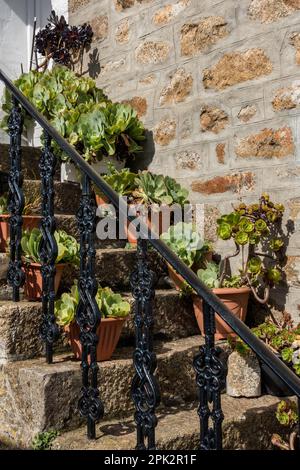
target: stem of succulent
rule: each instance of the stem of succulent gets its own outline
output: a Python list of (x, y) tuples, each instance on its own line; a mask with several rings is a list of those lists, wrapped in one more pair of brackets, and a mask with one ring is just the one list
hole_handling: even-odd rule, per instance
[(266, 257), (272, 259), (274, 262), (275, 260), (275, 258), (271, 255), (265, 253), (253, 252), (253, 255), (256, 256)]
[(270, 287), (268, 286), (265, 287), (264, 292), (264, 297), (262, 298), (257, 294), (256, 289), (252, 286), (251, 281), (248, 274), (246, 273), (245, 275), (249, 286), (256, 300), (261, 304), (265, 304), (268, 302), (270, 293)]
[(229, 259), (238, 256), (240, 253), (240, 246), (236, 243), (235, 242), (236, 248), (236, 250), (233, 254), (225, 256), (224, 258), (224, 262), (223, 267), (220, 278), (220, 287), (222, 287), (226, 273)]

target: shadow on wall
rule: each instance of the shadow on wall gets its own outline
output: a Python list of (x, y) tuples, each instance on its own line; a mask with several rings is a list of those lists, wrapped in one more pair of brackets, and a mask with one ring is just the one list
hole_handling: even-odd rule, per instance
[(131, 161), (129, 166), (132, 171), (144, 170), (148, 169), (149, 166), (153, 159), (155, 152), (155, 145), (153, 137), (153, 132), (148, 130), (146, 130), (146, 135), (145, 133), (146, 139), (143, 145), (143, 152), (137, 155), (136, 159), (132, 161)]

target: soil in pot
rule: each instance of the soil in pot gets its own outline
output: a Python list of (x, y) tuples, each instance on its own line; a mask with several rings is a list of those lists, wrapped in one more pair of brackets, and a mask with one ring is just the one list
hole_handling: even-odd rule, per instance
[[(97, 347), (97, 362), (105, 361), (110, 359), (115, 350), (120, 337), (123, 326), (126, 318), (103, 318), (97, 330), (97, 334), (99, 338), (99, 341)], [(82, 355), (82, 346), (79, 337), (80, 330), (76, 322), (72, 322), (68, 327), (65, 327), (69, 337), (69, 342), (73, 352), (76, 359), (81, 359)]]
[[(220, 288), (212, 289), (212, 292), (219, 297), (219, 298), (233, 314), (241, 320), (245, 322), (250, 291), (250, 288), (246, 287), (240, 288)], [(216, 329), (215, 340), (220, 340), (227, 339), (229, 336), (232, 337), (236, 335), (229, 326), (222, 320), (218, 314), (216, 314)], [(196, 319), (202, 335), (204, 335), (203, 306), (202, 299), (198, 296), (193, 296), (194, 314), (195, 312)]]
[[(23, 269), (25, 273), (24, 295), (26, 299), (31, 301), (40, 300), (42, 297), (42, 281), (41, 264), (37, 263), (33, 263), (29, 264), (25, 263), (23, 265)], [(55, 294), (57, 293), (60, 283), (65, 265), (66, 264), (56, 264), (55, 284), (54, 288), (55, 290)]]
[[(0, 252), (5, 252), (7, 247), (7, 242), (9, 238), (10, 235), (9, 220), (10, 215), (6, 214), (0, 216)], [(31, 230), (34, 228), (38, 228), (41, 220), (41, 216), (33, 215), (27, 215), (23, 216), (23, 229), (26, 230)]]
[[(262, 392), (265, 394), (278, 397), (289, 397), (294, 395), (294, 394), (285, 383), (285, 382), (276, 375), (271, 369), (268, 365), (260, 361), (261, 372), (262, 388)], [(281, 357), (277, 354), (278, 358)]]

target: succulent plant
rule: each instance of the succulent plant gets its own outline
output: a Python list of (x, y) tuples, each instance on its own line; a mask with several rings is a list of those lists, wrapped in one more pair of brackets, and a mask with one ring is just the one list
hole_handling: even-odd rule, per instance
[(169, 227), (168, 231), (162, 234), (160, 238), (168, 245), (187, 266), (192, 267), (198, 267), (204, 255), (210, 248), (209, 244), (201, 239), (192, 223), (179, 222), (174, 226)]
[[(54, 233), (58, 249), (58, 253), (56, 261), (56, 264), (61, 263), (79, 264), (79, 245), (75, 239), (75, 238), (69, 235), (63, 230), (59, 230)], [(21, 243), (23, 254), (25, 261), (29, 263), (41, 263), (40, 254), (40, 246), (42, 239), (42, 234), (40, 230), (35, 228), (30, 231), (24, 231), (22, 236)]]
[[(282, 278), (282, 269), (280, 259), (281, 254), (280, 252), (284, 244), (282, 237), (281, 229), (284, 206), (281, 204), (276, 204), (271, 201), (269, 195), (264, 192), (257, 203), (248, 205), (242, 203), (235, 207), (233, 212), (221, 216), (217, 222), (218, 226), (217, 231), (218, 236), (223, 240), (233, 240), (236, 246), (236, 250), (234, 254), (225, 257), (223, 271), (221, 275), (221, 285), (224, 285), (225, 275), (228, 265), (229, 258), (242, 254), (242, 268), (240, 272), (243, 283), (248, 284), (257, 300), (261, 303), (265, 303), (269, 300), (270, 289), (280, 282)], [(259, 293), (261, 287), (263, 287), (264, 292), (262, 297)]]
[[(136, 111), (128, 105), (116, 103), (112, 103), (96, 85), (95, 81), (90, 78), (76, 76), (74, 72), (62, 66), (56, 66), (51, 70), (43, 72), (32, 71), (21, 75), (14, 83), (28, 99), (50, 122), (59, 133), (84, 156), (86, 160), (91, 162), (101, 160), (109, 155), (113, 155), (119, 159), (125, 159), (130, 156), (136, 155), (142, 148), (140, 144), (144, 139), (145, 130), (142, 122), (138, 119)], [(2, 108), (6, 114), (1, 122), (1, 127), (8, 132), (8, 118), (12, 108), (11, 93), (5, 88), (4, 101)], [(68, 160), (68, 157), (53, 140), (52, 146), (56, 154), (63, 161)], [(32, 125), (32, 118), (24, 112), (24, 130)]]
[(47, 23), (47, 25), (38, 32), (35, 37), (35, 50), (42, 55), (45, 59), (42, 64), (37, 65), (38, 68), (46, 68), (51, 58), (54, 62), (68, 67), (74, 69), (75, 64), (82, 59), (84, 50), (86, 50), (91, 44), (93, 36), (93, 32), (91, 26), (86, 23), (80, 26), (70, 26), (68, 25), (64, 16), (58, 17), (53, 9)]
[[(129, 313), (131, 308), (129, 303), (119, 294), (113, 292), (113, 290), (108, 287), (103, 288), (99, 287), (96, 297), (97, 304), (101, 312), (101, 316), (104, 318), (121, 318), (126, 317)], [(72, 287), (70, 292), (62, 294), (61, 298), (55, 302), (55, 314), (57, 322), (60, 326), (67, 326), (75, 320), (76, 311), (79, 301), (79, 292), (76, 282)]]
[(183, 206), (188, 203), (187, 196), (188, 198), (188, 190), (182, 188), (180, 184), (176, 182), (176, 180), (167, 176), (159, 175), (146, 171), (143, 172), (139, 173), (135, 181), (136, 188), (133, 192), (134, 197), (138, 203), (149, 205), (154, 204), (164, 204), (168, 205), (177, 204)]
[(286, 428), (288, 428), (289, 434), (288, 440), (283, 439), (279, 434), (273, 434), (271, 440), (272, 444), (282, 450), (299, 450), (299, 427), (298, 429), (299, 418), (298, 411), (296, 403), (290, 400), (282, 400), (277, 406), (276, 413), (276, 417), (279, 423)]
[(197, 274), (200, 280), (209, 288), (218, 288), (219, 286), (219, 267), (216, 263), (212, 262), (208, 262), (207, 264), (206, 262), (206, 267), (203, 269), (198, 269)]

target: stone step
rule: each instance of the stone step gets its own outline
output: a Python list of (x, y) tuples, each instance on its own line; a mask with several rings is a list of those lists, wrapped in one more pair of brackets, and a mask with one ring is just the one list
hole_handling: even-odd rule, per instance
[[(282, 428), (275, 418), (275, 411), (280, 398), (265, 396), (251, 399), (243, 398), (232, 398), (224, 394), (222, 398), (222, 407), (225, 418), (223, 424), (223, 449), (242, 450), (272, 450), (271, 437), (274, 432), (282, 432)], [(58, 450), (130, 450), (135, 448), (136, 442), (135, 422), (130, 419), (117, 419), (100, 422), (97, 426), (97, 440), (87, 440), (85, 427), (67, 432), (57, 437), (53, 444), (53, 449)], [(156, 431), (157, 448), (161, 450), (199, 450), (199, 418), (197, 414), (197, 403), (192, 403), (181, 406), (171, 406), (158, 412), (158, 423)]]
[[(22, 149), (22, 173), (24, 178), (36, 180), (39, 179), (40, 172), (39, 171), (39, 161), (41, 153), (40, 148), (28, 147), (23, 146)], [(9, 158), (9, 145), (0, 143), (0, 171), (9, 172), (10, 167)], [(60, 178), (60, 170), (58, 165), (57, 171), (55, 177), (56, 179)]]
[[(62, 183), (59, 181), (54, 181), (54, 188), (55, 196), (54, 200), (55, 212), (58, 214), (76, 214), (79, 207), (80, 198), (81, 194), (81, 190), (79, 185), (75, 183), (67, 182)], [(24, 180), (23, 187), (25, 196), (33, 192), (40, 194), (40, 180)]]
[[(55, 362), (51, 365), (45, 364), (44, 359), (37, 359), (3, 365), (0, 370), (0, 440), (5, 443), (11, 442), (23, 446), (29, 446), (32, 439), (36, 434), (50, 429), (63, 430), (75, 429), (83, 423), (77, 411), (77, 402), (80, 395), (81, 381), (80, 363), (67, 355), (61, 355), (55, 358)], [(197, 396), (193, 366), (193, 358), (203, 340), (200, 336), (192, 337), (171, 342), (157, 343), (155, 347), (157, 354), (157, 376), (160, 386), (162, 401), (161, 407), (166, 407), (167, 413), (175, 406), (196, 400)], [(131, 383), (134, 371), (132, 363), (133, 347), (118, 348), (112, 360), (100, 363), (100, 390), (105, 409), (105, 419), (116, 417), (125, 417), (134, 412), (130, 394)]]
[[(0, 363), (13, 362), (41, 356), (43, 351), (43, 345), (39, 335), (39, 330), (42, 314), (42, 307), (40, 302), (33, 302), (23, 301), (16, 303), (9, 301), (0, 301)], [(157, 290), (155, 299), (153, 312), (154, 318), (154, 335), (155, 339), (162, 339), (171, 340), (200, 334), (194, 315), (192, 305), (190, 299), (181, 299), (175, 290)], [(128, 318), (122, 331), (121, 340), (121, 345), (129, 341), (133, 344), (134, 332), (134, 328), (133, 313)], [(66, 341), (60, 340), (57, 345), (57, 351), (61, 350)], [(125, 294), (129, 301), (134, 302), (130, 294)]]
[[(136, 264), (136, 249), (117, 248), (117, 244), (115, 248), (96, 249), (95, 269), (96, 277), (100, 285), (105, 286), (109, 286), (116, 290), (130, 290), (130, 274), (134, 271)], [(149, 259), (151, 267), (157, 277), (157, 287), (164, 288), (168, 288), (172, 287), (171, 283), (168, 278), (168, 274), (166, 265), (162, 258), (158, 255), (156, 251), (152, 250), (149, 253)], [(79, 267), (70, 265), (64, 267), (59, 293), (66, 291), (73, 285), (75, 279), (79, 279)], [(8, 255), (0, 253), (0, 280), (4, 285), (7, 275), (8, 261)], [(3, 295), (0, 288), (0, 298), (4, 299)], [(64, 221), (66, 216), (63, 217)]]

